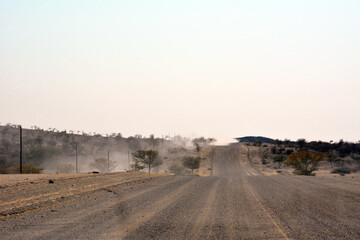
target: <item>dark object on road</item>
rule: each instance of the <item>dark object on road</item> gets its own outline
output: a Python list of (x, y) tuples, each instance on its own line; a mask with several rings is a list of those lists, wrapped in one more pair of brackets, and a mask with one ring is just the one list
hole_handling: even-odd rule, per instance
[(94, 171), (91, 173), (95, 174), (99, 174), (99, 172), (98, 171)]
[(49, 182), (49, 184), (53, 184), (54, 182), (54, 180), (50, 179)]

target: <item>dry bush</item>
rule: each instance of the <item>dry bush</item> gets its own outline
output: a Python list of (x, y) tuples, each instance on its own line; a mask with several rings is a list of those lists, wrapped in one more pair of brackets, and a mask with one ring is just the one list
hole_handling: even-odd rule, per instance
[(291, 154), (288, 158), (284, 163), (285, 164), (291, 166), (296, 170), (293, 172), (299, 175), (312, 175), (312, 172), (316, 170), (319, 166), (321, 162), (325, 160), (327, 157), (327, 155), (323, 153), (316, 153), (309, 151), (302, 151), (300, 152)]

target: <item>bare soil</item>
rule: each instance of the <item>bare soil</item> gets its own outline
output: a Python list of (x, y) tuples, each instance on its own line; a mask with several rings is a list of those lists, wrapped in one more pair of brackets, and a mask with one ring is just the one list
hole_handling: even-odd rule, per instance
[(122, 173), (98, 174), (37, 174), (32, 175), (28, 174), (20, 175), (0, 175), (0, 179), (3, 184), (0, 189), (0, 216), (5, 216), (12, 215), (40, 208), (51, 204), (64, 203), (70, 200), (75, 200), (79, 198), (104, 191), (111, 192), (113, 187), (133, 184), (139, 181), (144, 182), (163, 175), (164, 174), (149, 174), (142, 172), (124, 172)]
[(70, 178), (75, 178), (87, 176), (92, 175), (90, 174), (82, 173), (84, 174), (0, 174), (0, 186), (9, 186), (15, 184), (24, 183), (28, 183), (36, 181), (37, 182), (51, 179), (56, 180)]

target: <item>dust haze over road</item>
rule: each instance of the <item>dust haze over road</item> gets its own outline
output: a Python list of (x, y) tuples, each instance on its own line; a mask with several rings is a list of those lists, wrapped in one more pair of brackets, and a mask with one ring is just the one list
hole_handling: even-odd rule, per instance
[(27, 213), (2, 219), (0, 233), (2, 239), (360, 239), (360, 184), (355, 181), (298, 176), (279, 175), (275, 176), (264, 176), (250, 165), (246, 154), (247, 149), (244, 145), (235, 144), (228, 146), (216, 147), (213, 154), (213, 177), (183, 176), (168, 176), (151, 179), (129, 187), (115, 186), (109, 191), (76, 200)]

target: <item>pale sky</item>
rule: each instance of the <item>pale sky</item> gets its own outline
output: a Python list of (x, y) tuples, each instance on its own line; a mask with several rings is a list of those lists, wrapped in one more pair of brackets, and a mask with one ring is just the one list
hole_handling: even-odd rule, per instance
[(104, 133), (120, 132), (125, 136), (137, 134), (158, 136), (169, 134), (215, 137), (222, 142), (235, 137), (250, 135), (284, 139), (337, 140), (359, 141), (360, 134), (360, 0), (340, 0), (224, 1), (195, 1), (149, 1), (87, 0), (79, 1), (53, 0), (33, 1), (0, 0), (0, 124), (11, 122), (28, 127), (35, 125), (45, 128), (54, 127), (61, 130), (80, 130)]

